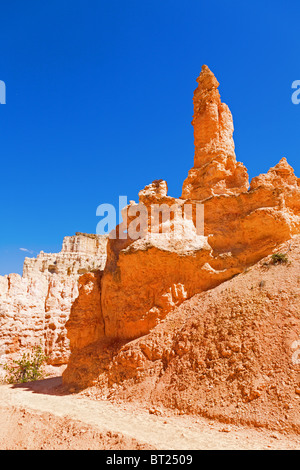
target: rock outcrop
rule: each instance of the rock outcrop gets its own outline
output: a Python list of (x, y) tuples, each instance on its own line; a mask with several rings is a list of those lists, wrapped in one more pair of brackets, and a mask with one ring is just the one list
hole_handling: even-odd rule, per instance
[[(278, 246), (300, 232), (300, 185), (291, 168), (284, 159), (266, 174), (253, 179), (249, 188), (247, 171), (243, 164), (236, 161), (232, 136), (233, 130), (232, 117), (227, 105), (221, 103), (217, 80), (207, 66), (203, 66), (194, 96), (194, 119), (195, 151), (194, 166), (184, 183), (182, 197), (174, 198), (167, 195), (167, 183), (161, 180), (155, 181), (139, 193), (139, 203), (132, 202), (123, 212), (123, 222), (108, 241), (107, 262), (100, 280), (85, 274), (81, 280), (79, 297), (74, 304), (67, 324), (71, 350), (71, 357), (63, 378), (65, 384), (87, 386), (99, 379), (122, 344), (146, 335), (159, 324), (179, 305), (196, 294), (209, 290), (238, 274), (276, 250)], [(132, 353), (130, 367), (137, 368), (141, 355)], [(204, 226), (199, 230), (198, 212), (204, 210)], [(161, 218), (155, 211), (159, 205), (165, 207)], [(83, 340), (78, 340), (78, 330)]]
[[(111, 400), (139, 401), (150, 409), (159, 410), (170, 408), (181, 413), (197, 414), (227, 422), (267, 427), (281, 431), (300, 432), (300, 411), (299, 407), (300, 385), (300, 315), (299, 306), (300, 284), (299, 278), (300, 248), (300, 236), (294, 236), (291, 240), (278, 247), (279, 253), (286, 253), (287, 262), (275, 265), (271, 256), (264, 258), (243, 273), (209, 291), (197, 294), (174, 309), (164, 321), (151, 330), (149, 334), (111, 349), (111, 359), (102, 361), (102, 368), (97, 377), (97, 386), (88, 391), (93, 396), (107, 397)], [(95, 372), (95, 360), (93, 367), (88, 373)], [(98, 363), (101, 362), (101, 357), (98, 350)]]
[(33, 345), (41, 343), (50, 364), (55, 365), (66, 364), (69, 356), (69, 341), (66, 335), (65, 324), (69, 317), (71, 306), (78, 295), (78, 279), (81, 274), (96, 269), (103, 269), (106, 261), (106, 251), (107, 237), (78, 233), (74, 236), (64, 237), (62, 252), (53, 254), (41, 252), (36, 258), (25, 258), (22, 276), (15, 274), (0, 277), (0, 361), (2, 365), (8, 360)]
[(195, 147), (194, 166), (189, 172), (188, 176), (183, 185), (182, 198), (187, 199), (202, 200), (214, 195), (225, 194), (238, 194), (248, 189), (249, 185), (247, 170), (243, 164), (236, 161), (235, 150), (233, 138), (233, 122), (231, 113), (227, 105), (221, 102), (220, 95), (218, 89), (219, 84), (213, 73), (204, 64), (200, 75), (197, 80), (198, 86), (194, 93), (194, 114), (192, 123), (194, 127), (194, 143)]

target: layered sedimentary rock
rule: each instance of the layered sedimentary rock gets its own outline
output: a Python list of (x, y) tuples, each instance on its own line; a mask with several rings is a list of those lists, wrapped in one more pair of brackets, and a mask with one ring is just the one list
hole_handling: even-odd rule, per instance
[(86, 234), (77, 232), (75, 236), (66, 236), (63, 241), (61, 253), (44, 253), (43, 251), (35, 258), (25, 258), (23, 269), (23, 278), (33, 278), (42, 275), (48, 279), (54, 274), (64, 277), (67, 276), (76, 276), (92, 270), (96, 268), (101, 269), (105, 266), (106, 258), (106, 245), (107, 241), (106, 237), (92, 234)]
[(195, 147), (194, 166), (189, 172), (188, 176), (183, 185), (182, 198), (188, 199), (202, 200), (214, 195), (225, 194), (238, 194), (243, 191), (247, 191), (249, 184), (247, 170), (243, 164), (236, 161), (233, 133), (234, 127), (231, 113), (227, 105), (221, 102), (220, 95), (218, 89), (219, 84), (213, 73), (204, 64), (200, 75), (197, 80), (198, 86), (195, 91), (193, 100), (194, 106), (194, 114), (192, 123), (194, 127), (194, 143)]
[(77, 282), (80, 275), (93, 269), (103, 269), (106, 261), (106, 251), (107, 237), (78, 233), (74, 236), (64, 238), (62, 249), (60, 253), (53, 254), (41, 252), (36, 258), (26, 258), (24, 262), (23, 275), (13, 274), (5, 276), (0, 276), (0, 355), (2, 364), (10, 358), (33, 345), (41, 343), (50, 363), (55, 365), (67, 363), (69, 355), (69, 340), (67, 339), (65, 325), (68, 320), (71, 306), (78, 294)]
[[(166, 181), (156, 180), (139, 193), (139, 203), (132, 202), (123, 212), (123, 222), (108, 241), (107, 262), (99, 283), (89, 278), (88, 284), (82, 291), (87, 304), (86, 288), (93, 302), (83, 310), (79, 297), (73, 306), (68, 324), (70, 343), (72, 353), (68, 367), (64, 374), (65, 383), (88, 385), (102, 373), (109, 361), (109, 349), (114, 355), (118, 342), (124, 343), (147, 334), (180, 304), (198, 293), (209, 290), (238, 274), (275, 250), (281, 244), (300, 231), (300, 189), (299, 182), (286, 160), (282, 160), (266, 174), (253, 179), (249, 188), (247, 171), (243, 164), (236, 161), (232, 136), (233, 130), (232, 117), (227, 105), (221, 103), (217, 80), (207, 67), (203, 66), (194, 96), (194, 118), (195, 152), (194, 165), (183, 185), (182, 196), (178, 198), (168, 197)], [(78, 327), (84, 336), (84, 345), (78, 341)], [(197, 213), (204, 213), (203, 226), (200, 219), (200, 231)], [(95, 328), (96, 318), (104, 327)], [(163, 209), (161, 215), (157, 215), (158, 206)]]

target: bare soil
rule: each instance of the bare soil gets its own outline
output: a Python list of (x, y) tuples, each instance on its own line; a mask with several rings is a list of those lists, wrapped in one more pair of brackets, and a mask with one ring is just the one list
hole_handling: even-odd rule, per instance
[(190, 415), (177, 415), (169, 410), (149, 408), (125, 402), (116, 404), (106, 400), (95, 400), (79, 394), (69, 394), (63, 389), (61, 377), (52, 377), (40, 381), (19, 385), (0, 385), (0, 449), (5, 450), (36, 449), (55, 450), (64, 449), (68, 450), (85, 449), (119, 450), (154, 449), (165, 450), (224, 449), (242, 450), (251, 449), (300, 449), (300, 436), (292, 433), (283, 433), (242, 426), (223, 424), (217, 421)]

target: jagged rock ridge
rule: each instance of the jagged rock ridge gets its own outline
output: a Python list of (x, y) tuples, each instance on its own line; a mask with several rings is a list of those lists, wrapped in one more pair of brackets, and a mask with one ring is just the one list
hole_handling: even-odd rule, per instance
[(66, 336), (65, 324), (69, 317), (71, 306), (78, 294), (77, 282), (80, 275), (93, 269), (103, 269), (106, 261), (106, 251), (107, 237), (78, 233), (74, 236), (64, 237), (62, 251), (58, 253), (46, 253), (42, 252), (35, 258), (25, 258), (22, 276), (15, 274), (0, 276), (0, 352), (2, 364), (19, 352), (34, 344), (41, 342), (51, 364), (63, 364), (67, 362), (69, 355), (69, 342)]

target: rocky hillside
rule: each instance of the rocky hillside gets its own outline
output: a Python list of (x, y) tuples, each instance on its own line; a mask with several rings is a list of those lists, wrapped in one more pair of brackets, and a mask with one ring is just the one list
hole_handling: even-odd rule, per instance
[[(87, 391), (92, 396), (106, 397), (114, 401), (125, 400), (141, 402), (154, 410), (170, 408), (186, 413), (198, 414), (226, 422), (249, 424), (276, 429), (300, 432), (300, 279), (299, 273), (300, 259), (300, 236), (294, 236), (291, 241), (279, 247), (276, 256), (268, 256), (232, 279), (209, 291), (198, 294), (181, 304), (147, 335), (127, 343), (110, 345), (110, 350), (102, 348), (101, 343), (92, 344), (71, 356), (78, 368), (78, 383), (88, 379), (96, 385)], [(83, 368), (91, 351), (94, 355), (94, 366), (87, 370)]]
[[(72, 356), (62, 377), (66, 386), (82, 388), (97, 384), (101, 393), (117, 396), (124, 385), (124, 397), (139, 397), (182, 409), (248, 421), (264, 421), (254, 411), (257, 402), (270, 404), (269, 396), (288, 392), (282, 382), (286, 383), (292, 398), (291, 407), (297, 403), (297, 379), (291, 361), (291, 345), (300, 334), (296, 307), (298, 256), (296, 237), (300, 232), (300, 182), (285, 157), (265, 174), (252, 179), (249, 185), (247, 169), (235, 159), (232, 116), (228, 107), (221, 102), (216, 79), (208, 67), (203, 66), (194, 95), (194, 133), (195, 151), (194, 164), (183, 184), (182, 196), (175, 198), (168, 195), (166, 181), (156, 180), (139, 193), (139, 203), (132, 202), (123, 212), (123, 222), (108, 241), (107, 262), (103, 271), (84, 274), (79, 281), (79, 295), (73, 305), (67, 326)], [(292, 265), (272, 265), (267, 257), (278, 252), (286, 241), (294, 241), (291, 249)], [(130, 226), (136, 213), (146, 211), (149, 219), (141, 225), (139, 237), (130, 236)], [(170, 218), (154, 219), (151, 209), (155, 204), (170, 208)], [(198, 232), (197, 215), (199, 205), (203, 207), (204, 215), (203, 231)], [(275, 410), (276, 419), (283, 419), (283, 409), (288, 406), (289, 399), (283, 399), (281, 406)], [(287, 298), (280, 294), (281, 284), (288, 283)], [(187, 217), (184, 211), (186, 205), (193, 208)], [(284, 334), (288, 335), (288, 346), (282, 344)], [(258, 277), (251, 281), (252, 268)]]

